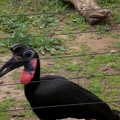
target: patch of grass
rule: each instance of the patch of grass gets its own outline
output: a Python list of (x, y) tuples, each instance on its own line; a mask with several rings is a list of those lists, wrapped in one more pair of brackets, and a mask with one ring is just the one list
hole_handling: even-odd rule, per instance
[(76, 29), (80, 29), (82, 31), (86, 31), (89, 27), (89, 25), (85, 23), (85, 21), (83, 17), (82, 16), (81, 17), (79, 13), (76, 13), (72, 14), (68, 14), (68, 16), (67, 16), (69, 19), (70, 20), (66, 19), (65, 23), (70, 26), (75, 30)]
[[(57, 39), (58, 38), (54, 38), (47, 36), (39, 36), (34, 38), (32, 37), (33, 35), (29, 33), (29, 26), (33, 25), (32, 28), (37, 27), (41, 30), (42, 28), (42, 34), (48, 34), (51, 30), (51, 33), (56, 26), (57, 26), (57, 21), (56, 23), (55, 17), (48, 15), (42, 15), (37, 17), (29, 16), (10, 16), (9, 15), (7, 16), (0, 17), (0, 21), (1, 25), (0, 24), (0, 29), (5, 32), (10, 33), (10, 39), (6, 39), (1, 42), (0, 47), (2, 47), (1, 52), (4, 52), (5, 50), (4, 48), (5, 46), (8, 47), (12, 44), (17, 43), (22, 43), (34, 48), (39, 47), (39, 52), (41, 52), (41, 54), (45, 54), (46, 52), (50, 52), (51, 54), (55, 54), (56, 50), (60, 51), (61, 52), (65, 51), (65, 48), (61, 45), (63, 44), (63, 40)], [(22, 2), (25, 4), (27, 4), (27, 2)], [(6, 14), (6, 12), (1, 13), (4, 14)], [(23, 14), (23, 12), (19, 13), (22, 14)], [(29, 2), (28, 3), (29, 5)]]
[(89, 59), (86, 59), (86, 64), (83, 70), (83, 73), (87, 73), (86, 74), (91, 76), (92, 75), (99, 75), (100, 74), (101, 75), (105, 73), (105, 71), (101, 72), (100, 70), (99, 72), (99, 66), (102, 65), (104, 66), (109, 63), (111, 64), (115, 64), (116, 60), (117, 58), (118, 60), (118, 55), (116, 54), (113, 54), (109, 55), (100, 55), (90, 59), (90, 56)]
[[(95, 77), (97, 78), (93, 79), (94, 77), (89, 79), (90, 83), (90, 87), (89, 85), (88, 89), (100, 97), (102, 100), (107, 101), (117, 100), (119, 99), (118, 95), (119, 91), (119, 80), (118, 82), (119, 76), (103, 77), (101, 76), (105, 76), (103, 75), (109, 74), (113, 74), (113, 75), (117, 73), (118, 73), (120, 68), (118, 67), (120, 66), (119, 63), (119, 52), (117, 55), (117, 53), (115, 54), (109, 54), (108, 56), (108, 54), (96, 56), (91, 57), (91, 56), (86, 59), (86, 56), (85, 59), (85, 64), (80, 74), (78, 75), (80, 76), (84, 76), (82, 75), (89, 76), (93, 75), (102, 77), (98, 77)], [(101, 84), (101, 80), (105, 80), (103, 79), (106, 78), (108, 82), (107, 81), (107, 86), (110, 86), (111, 89), (110, 90), (109, 89), (109, 87), (105, 88), (106, 84), (103, 84), (104, 82)], [(109, 66), (108, 70), (104, 70), (104, 66), (107, 66), (105, 65), (109, 65)], [(109, 95), (110, 91), (114, 88), (117, 90), (114, 90), (110, 93), (113, 95)], [(103, 69), (100, 70), (99, 68), (101, 65)], [(107, 89), (108, 90), (109, 90), (109, 93), (108, 93)], [(106, 89), (105, 91), (104, 93), (104, 89)], [(107, 94), (107, 98), (105, 97)], [(111, 106), (114, 107), (115, 109), (115, 106)], [(111, 81), (112, 79), (112, 83)]]
[(81, 54), (86, 54), (84, 53), (90, 52), (90, 47), (89, 46), (85, 44), (81, 44), (80, 46), (81, 50)]
[(0, 17), (0, 30), (10, 33), (13, 33), (16, 29), (20, 29), (19, 28), (24, 30), (25, 29), (26, 30), (27, 29), (27, 25), (31, 22), (32, 22), (32, 18), (31, 20), (28, 16), (21, 16), (23, 17), (19, 16), (11, 16), (13, 17), (9, 16), (5, 16), (7, 17)]
[[(79, 77), (84, 76), (92, 76), (89, 79), (89, 84), (86, 88), (95, 94), (99, 97), (104, 101), (110, 101), (119, 100), (119, 85), (120, 87), (119, 80), (119, 76), (114, 76), (114, 74), (118, 73), (120, 68), (119, 67), (119, 54), (103, 54), (105, 55), (100, 55), (92, 57), (91, 56), (87, 58), (85, 57), (83, 60), (84, 65), (80, 72), (79, 74), (78, 72)], [(107, 74), (113, 74), (113, 76), (109, 77), (103, 76)], [(109, 65), (110, 69), (109, 68), (105, 70), (104, 67), (107, 65)], [(116, 108), (116, 106), (112, 105), (111, 106), (112, 108)], [(101, 69), (100, 70), (100, 65), (103, 68)], [(93, 77), (95, 76), (100, 76), (98, 77)], [(107, 80), (107, 84), (106, 82)]]
[(0, 52), (3, 53), (8, 52), (9, 49), (7, 45), (6, 44), (5, 40), (4, 39), (2, 40), (1, 38), (0, 47)]
[(59, 50), (56, 51), (50, 54), (53, 56), (64, 55), (66, 50), (61, 51)]
[[(55, 58), (57, 59), (53, 59), (54, 64), (55, 63), (52, 67), (53, 69), (58, 70), (63, 70), (63, 68), (66, 72), (66, 75), (72, 71), (76, 72), (73, 70), (77, 69), (77, 64), (75, 65), (72, 64), (73, 59), (71, 58)], [(56, 70), (56, 72), (57, 72), (57, 71)]]
[(119, 4), (120, 2), (119, 0), (100, 0), (99, 3), (103, 6), (114, 6)]
[(95, 25), (97, 26), (95, 27), (98, 32), (96, 33), (100, 34), (103, 34), (107, 32), (109, 32), (109, 28), (107, 24), (105, 23), (106, 24), (102, 23), (102, 24)]
[(115, 43), (114, 41), (114, 47), (118, 50), (120, 50), (120, 41), (116, 41)]
[[(73, 55), (77, 55), (89, 53), (91, 52), (91, 48), (86, 44), (80, 44), (80, 45), (79, 49), (71, 48), (67, 49), (66, 52), (68, 54)], [(71, 42), (71, 44), (72, 44), (72, 43)]]
[[(65, 16), (65, 18), (62, 23), (64, 24), (64, 30), (59, 24), (59, 20), (56, 15), (51, 14), (43, 14), (36, 16), (30, 15), (32, 16), (9, 16), (9, 14), (14, 14), (15, 9), (16, 10), (16, 14), (32, 13), (37, 11), (42, 12), (55, 12), (68, 10), (72, 9), (70, 4), (65, 4), (65, 2), (57, 0), (58, 1), (52, 0), (54, 1), (49, 2), (49, 0), (35, 1), (27, 0), (23, 2), (16, 1), (14, 2), (7, 1), (7, 0), (1, 4), (7, 6), (6, 4), (9, 3), (11, 4), (7, 5), (12, 7), (9, 11), (7, 10), (2, 10), (0, 11), (4, 11), (0, 13), (2, 15), (6, 14), (7, 16), (0, 17), (0, 24), (1, 22), (0, 29), (3, 31), (8, 34), (10, 34), (11, 39), (5, 39), (5, 41), (2, 41), (0, 45), (0, 51), (2, 52), (6, 52), (6, 48), (5, 46), (9, 47), (11, 44), (18, 43), (22, 43), (27, 45), (31, 47), (38, 48), (40, 53), (44, 54), (49, 51), (52, 55), (56, 55), (63, 54), (65, 50), (64, 45), (63, 47), (64, 42), (60, 43), (62, 41), (57, 38), (52, 38), (51, 36), (47, 37), (45, 36), (39, 37), (35, 37), (33, 38), (34, 35), (39, 36), (45, 34), (50, 34), (55, 32), (57, 33), (61, 31), (56, 31), (56, 29), (62, 29), (61, 33), (70, 33), (75, 30), (85, 31), (91, 27), (86, 23), (84, 19), (78, 12), (74, 13), (70, 13), (65, 15), (61, 15), (61, 16)], [(97, 25), (96, 28), (99, 32), (97, 33), (104, 33), (109, 30), (107, 24), (100, 24), (102, 25)], [(69, 35), (69, 40), (74, 40), (74, 36), (73, 35)], [(102, 1), (100, 3), (104, 5), (106, 1)], [(107, 1), (107, 4), (109, 3), (113, 3), (113, 1)], [(52, 40), (52, 45), (51, 43)]]
[(119, 34), (113, 33), (110, 35), (111, 37), (112, 38), (118, 39), (119, 38)]
[[(3, 37), (11, 37), (11, 39), (5, 39), (0, 42), (0, 52), (6, 52), (11, 44), (18, 42), (23, 43), (35, 49), (39, 52), (44, 55), (49, 52), (52, 55), (70, 54), (68, 55), (83, 54), (90, 53), (91, 49), (85, 44), (81, 44), (79, 51), (74, 48), (70, 48), (69, 50), (64, 47), (65, 40), (60, 39), (50, 36), (45, 36), (42, 34), (67, 33), (71, 33), (75, 31), (85, 31), (91, 28), (85, 21), (84, 18), (79, 15), (81, 14), (77, 13), (63, 14), (59, 17), (55, 15), (45, 14), (36, 16), (30, 15), (32, 16), (18, 16), (0, 17), (0, 24), (1, 22), (0, 28), (5, 36)], [(108, 63), (113, 70), (112, 73), (117, 73), (120, 69), (119, 58), (119, 54), (105, 54), (107, 55), (89, 56), (84, 56), (79, 58), (80, 61), (74, 63), (73, 60), (77, 58), (64, 58), (56, 59), (52, 60), (54, 64), (47, 66), (41, 68), (41, 73), (57, 73), (60, 75), (59, 71), (65, 72), (64, 73), (67, 78), (76, 77), (77, 70), (81, 67), (80, 65), (81, 61), (83, 63), (82, 68), (78, 74), (80, 76), (103, 76), (111, 71), (99, 70), (100, 66), (106, 66)], [(27, 0), (23, 2), (15, 1), (10, 2), (9, 0), (5, 0), (0, 2), (0, 15), (18, 14), (36, 13), (47, 12), (54, 12), (70, 10), (70, 4), (66, 4), (62, 1), (58, 0), (53, 0), (51, 1), (47, 0), (35, 1)], [(95, 77), (89, 79), (89, 84), (86, 88), (98, 96), (103, 100), (106, 101), (119, 100), (119, 76), (114, 77)], [(104, 34), (109, 31), (108, 28), (109, 26), (106, 24), (100, 24), (95, 27), (99, 34)], [(5, 110), (9, 109), (16, 102), (10, 101), (7, 97), (8, 101), (0, 103), (0, 109)], [(101, 0), (100, 2), (102, 6), (113, 6), (118, 4), (120, 0), (108, 0), (106, 3), (106, 0)], [(120, 19), (119, 12), (114, 8), (113, 14), (113, 18), (118, 24)], [(19, 112), (26, 115), (24, 119), (29, 119), (34, 116), (32, 111), (23, 111)], [(8, 113), (0, 113), (0, 120), (5, 120), (10, 118)], [(21, 100), (20, 104), (23, 108), (27, 108), (29, 104), (27, 101)], [(75, 35), (70, 34), (68, 39), (71, 45), (75, 38)], [(118, 50), (120, 50), (120, 41), (114, 43), (114, 47)], [(23, 85), (20, 84), (16, 86), (16, 89), (23, 90)], [(13, 74), (13, 79), (18, 79), (19, 73)], [(116, 34), (112, 34), (111, 37), (114, 38), (120, 37)], [(64, 17), (61, 27), (61, 20), (60, 22), (61, 17)], [(104, 79), (108, 81), (106, 86)], [(113, 105), (111, 105), (112, 108), (117, 108)], [(39, 36), (37, 37), (31, 37), (33, 36)], [(36, 3), (39, 2), (39, 4)]]
[[(119, 92), (120, 94), (119, 89), (120, 84), (119, 79), (120, 77), (118, 76), (114, 76), (110, 77), (105, 77), (105, 81), (107, 80), (107, 84), (106, 82), (104, 84), (104, 82), (102, 83), (105, 89), (105, 92), (102, 94), (105, 96), (104, 98), (103, 96), (103, 100), (108, 101), (115, 101), (119, 100)], [(120, 110), (119, 106), (116, 106), (117, 103), (113, 103), (115, 102), (111, 103), (110, 106), (113, 108), (111, 109), (116, 109)], [(107, 97), (106, 99), (106, 95)]]
[(57, 26), (57, 22), (53, 16), (51, 15), (52, 16), (48, 15), (41, 15), (39, 19), (35, 20), (34, 20), (32, 24), (35, 26), (39, 27), (39, 29), (47, 28), (48, 29), (51, 27)]
[[(12, 11), (13, 7), (10, 1), (8, 0), (1, 1), (1, 0), (0, 1), (0, 7), (1, 5), (0, 10), (0, 14), (2, 14), (4, 12), (9, 13), (10, 11), (11, 9)], [(6, 9), (5, 10), (5, 8), (6, 8)]]
[[(32, 119), (30, 118), (35, 119), (35, 115), (32, 110), (28, 110), (30, 111), (26, 111), (24, 112), (26, 120), (27, 119)], [(37, 115), (36, 118), (37, 120)]]
[(78, 65), (80, 64), (71, 64), (73, 63), (69, 64), (65, 67), (65, 71), (66, 70), (70, 72), (73, 72), (78, 70), (80, 66)]
[(20, 72), (15, 71), (15, 72), (12, 73), (12, 79), (14, 80), (18, 80), (20, 76)]
[(46, 51), (48, 51), (52, 54), (53, 54), (58, 50), (59, 51), (63, 51), (64, 52), (65, 51), (65, 47), (64, 47), (61, 45), (65, 42), (63, 40), (55, 38), (50, 38), (46, 36), (47, 37), (42, 37), (38, 40), (36, 40), (36, 47), (40, 47), (39, 46), (41, 47), (37, 50), (39, 50), (41, 54), (45, 54)]
[(115, 8), (113, 11), (113, 18), (116, 22), (116, 23), (120, 24), (120, 16), (118, 8), (117, 11)]
[(15, 88), (20, 90), (24, 90), (24, 85), (20, 84), (19, 84), (15, 86)]
[(34, 38), (35, 37), (33, 37), (29, 34), (18, 31), (18, 32), (12, 34), (10, 39), (6, 39), (4, 42), (5, 44), (3, 45), (7, 47), (7, 48), (11, 45), (15, 43), (20, 43), (27, 44), (25, 45), (38, 49), (36, 50), (42, 54), (46, 54), (44, 53), (49, 52), (52, 54), (53, 54), (58, 51), (63, 52), (65, 52), (66, 49), (65, 48), (63, 45), (64, 41), (61, 39), (56, 38), (52, 38), (48, 36), (42, 36)]
[(90, 80), (90, 82), (88, 86), (88, 90), (89, 90), (93, 93), (99, 96), (101, 95), (99, 94), (103, 94), (104, 90), (104, 87), (103, 86), (97, 78), (93, 78), (95, 79)]
[(48, 12), (53, 11), (55, 12), (56, 10), (56, 12), (61, 11), (59, 12), (64, 11), (67, 9), (69, 9), (67, 8), (71, 5), (69, 4), (65, 4), (65, 2), (58, 0), (54, 0), (50, 2), (49, 0), (42, 0), (42, 5), (45, 7), (42, 7), (42, 11), (46, 12), (50, 11)]
[[(0, 103), (0, 111), (9, 110), (11, 106), (12, 108), (16, 103), (17, 102), (13, 99), (8, 99), (6, 100), (5, 100), (1, 102)], [(6, 112), (1, 112), (0, 115), (0, 120), (8, 120), (6, 119), (10, 118), (10, 114), (9, 114)]]
[[(119, 24), (120, 22), (120, 16), (118, 8), (117, 8), (120, 3), (120, 1), (118, 0), (100, 0), (99, 2), (102, 7), (107, 7), (112, 11), (112, 15), (113, 13), (112, 20), (113, 18), (116, 22), (117, 23)], [(113, 7), (113, 8), (112, 9), (112, 7)]]
[(57, 71), (58, 70), (53, 67), (48, 67), (50, 68), (46, 67), (44, 67), (41, 69), (41, 73), (45, 74), (46, 73), (56, 73)]
[[(32, 110), (33, 109), (29, 110), (18, 111), (18, 114), (23, 115), (25, 115), (24, 119), (35, 119), (35, 115)], [(28, 109), (30, 106), (27, 100), (23, 100), (21, 101), (22, 100), (16, 102), (19, 103), (20, 106), (24, 109)], [(22, 118), (20, 117), (16, 117), (15, 120), (23, 120), (23, 116)], [(37, 120), (37, 117), (36, 118)]]
[(75, 38), (75, 36), (71, 34), (70, 33), (68, 40), (73, 41)]
[(26, 108), (30, 106), (27, 100), (23, 100), (21, 103), (21, 106), (24, 108)]
[(111, 68), (113, 68), (118, 71), (120, 70), (120, 63), (119, 58), (119, 54), (120, 53), (116, 54), (116, 59), (113, 63), (112, 61)]
[(81, 51), (74, 49), (76, 48), (70, 48), (68, 49), (67, 49), (66, 53), (70, 55), (74, 55), (79, 53)]

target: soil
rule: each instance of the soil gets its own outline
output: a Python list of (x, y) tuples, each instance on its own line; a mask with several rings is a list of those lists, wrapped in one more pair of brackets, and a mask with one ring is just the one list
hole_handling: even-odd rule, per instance
[[(114, 38), (109, 37), (109, 35), (100, 35), (96, 33), (85, 33), (83, 34), (77, 35), (75, 36), (75, 40), (71, 41), (68, 40), (68, 36), (60, 36), (58, 37), (66, 39), (66, 43), (65, 45), (67, 49), (73, 48), (77, 50), (81, 49), (80, 48), (80, 44), (85, 44), (89, 46), (91, 50), (91, 51), (96, 52), (102, 52), (106, 51), (104, 50), (108, 48), (111, 50), (109, 51), (114, 51), (115, 49), (113, 48), (113, 44), (115, 41), (119, 41), (119, 38), (116, 39)], [(0, 102), (1, 102), (6, 98), (13, 98), (19, 100), (24, 100), (25, 98), (23, 90), (21, 90), (15, 89), (15, 85), (14, 87), (12, 86), (0, 86)], [(0, 82), (1, 84), (6, 83), (11, 83), (18, 82), (20, 81), (16, 81), (12, 79), (12, 73), (14, 72), (11, 72), (7, 74), (1, 78), (0, 77)], [(9, 58), (10, 60), (11, 54), (12, 53), (0, 53), (0, 61), (4, 62), (8, 60)], [(42, 60), (41, 63), (41, 67), (43, 67), (47, 65), (53, 64), (52, 61), (48, 60)], [(14, 71), (21, 71), (22, 68), (18, 69)], [(64, 74), (65, 76), (65, 73), (61, 73), (60, 71), (59, 75), (63, 75)], [(115, 33), (116, 33), (120, 35), (118, 32), (114, 31), (112, 32)], [(70, 118), (69, 118), (66, 120), (74, 120)], [(84, 83), (84, 79), (83, 78), (83, 83), (86, 84), (88, 83)], [(0, 67), (2, 64), (4, 63), (0, 63)], [(9, 119), (12, 120), (14, 120), (14, 118)], [(73, 58), (76, 59), (78, 58)], [(37, 119), (36, 117), (35, 120)], [(107, 69), (109, 69), (108, 67)], [(23, 120), (25, 120), (24, 118)]]

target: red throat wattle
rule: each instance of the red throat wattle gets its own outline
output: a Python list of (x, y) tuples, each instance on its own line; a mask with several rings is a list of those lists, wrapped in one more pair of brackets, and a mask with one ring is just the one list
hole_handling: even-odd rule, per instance
[(37, 63), (37, 59), (35, 59), (37, 58), (33, 59), (30, 61), (34, 69), (35, 70), (31, 71), (31, 74), (28, 72), (24, 70), (22, 72), (20, 76), (20, 82), (25, 85), (27, 85), (29, 82), (30, 84), (30, 82), (34, 76), (36, 69)]

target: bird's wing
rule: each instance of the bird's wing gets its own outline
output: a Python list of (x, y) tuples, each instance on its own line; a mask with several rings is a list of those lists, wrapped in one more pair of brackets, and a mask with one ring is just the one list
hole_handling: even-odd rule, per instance
[[(63, 109), (72, 111), (77, 110), (76, 112), (81, 112), (85, 114), (88, 114), (88, 117), (97, 115), (98, 113), (99, 115), (101, 114), (104, 116), (109, 116), (111, 115), (111, 111), (108, 105), (97, 97), (97, 96), (85, 89), (80, 86), (79, 85), (67, 80), (64, 78), (60, 76), (44, 76), (46, 77), (42, 77), (41, 80), (42, 81), (36, 91), (33, 96), (33, 98), (36, 102), (36, 106), (40, 105), (41, 106), (48, 106), (65, 105), (69, 105), (65, 107), (63, 107)], [(100, 102), (99, 104), (93, 102)], [(87, 103), (84, 105), (80, 105), (84, 103)], [(72, 104), (72, 106), (70, 107), (68, 106)], [(73, 104), (79, 104), (74, 106)], [(102, 102), (104, 103), (101, 103)], [(56, 107), (55, 108), (56, 110)]]

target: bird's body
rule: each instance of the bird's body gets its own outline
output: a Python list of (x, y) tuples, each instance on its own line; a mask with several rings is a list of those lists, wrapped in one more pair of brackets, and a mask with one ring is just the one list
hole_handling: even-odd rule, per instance
[[(67, 80), (64, 78), (60, 76), (53, 76), (50, 75), (48, 76), (41, 77), (39, 85), (37, 84), (39, 83), (34, 83), (36, 87), (33, 90), (33, 84), (29, 84), (26, 86), (25, 87), (25, 93), (26, 97), (30, 103), (33, 110), (37, 115), (40, 118), (47, 120), (55, 120), (56, 118), (59, 119), (70, 117), (75, 118), (86, 118), (84, 119), (92, 118), (100, 120), (114, 120), (110, 109), (108, 105), (105, 104), (107, 103), (102, 103), (102, 101), (97, 97), (88, 91), (76, 84)], [(92, 102), (96, 103), (94, 104), (86, 104)], [(81, 104), (83, 103), (84, 105)]]
[[(20, 79), (21, 83), (25, 84), (24, 85), (24, 89), (25, 95), (31, 106), (34, 112), (40, 119), (47, 120), (53, 120), (67, 118), (69, 117), (74, 118), (83, 119), (81, 118), (87, 119), (108, 120), (119, 120), (120, 118), (119, 116), (120, 112), (118, 111), (112, 111), (108, 105), (97, 97), (97, 96), (88, 91), (77, 84), (74, 83), (61, 76), (53, 75), (47, 75), (43, 77), (40, 77), (40, 63), (39, 58), (37, 54), (34, 50), (30, 49), (29, 50), (26, 46), (19, 44), (11, 46), (11, 49), (13, 53), (13, 58), (10, 59), (6, 64), (1, 67), (0, 72), (0, 77), (1, 77), (8, 72), (16, 68), (24, 65), (24, 69), (25, 68), (21, 74)], [(12, 64), (14, 65), (8, 63), (12, 60), (16, 60), (16, 63)], [(20, 61), (21, 59), (27, 61)], [(7, 65), (9, 64), (9, 68)]]
[[(25, 86), (25, 93), (26, 97), (30, 103), (33, 110), (37, 115), (40, 118), (47, 120), (55, 120), (56, 118), (59, 119), (70, 117), (75, 118), (84, 118), (86, 119), (91, 118), (95, 118), (99, 120), (114, 120), (112, 114), (112, 113), (109, 107), (106, 103), (102, 103), (102, 101), (97, 97), (88, 91), (76, 84), (65, 79), (65, 78), (58, 76), (53, 76), (48, 75), (50, 76), (41, 77), (39, 85), (38, 83), (34, 83), (36, 87), (33, 90), (32, 84)], [(96, 102), (95, 104), (86, 104), (83, 103), (93, 103), (91, 102)], [(82, 103), (84, 104), (85, 105), (82, 105)], [(98, 104), (96, 104), (97, 103), (98, 101)]]

